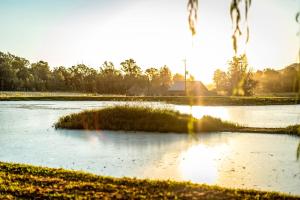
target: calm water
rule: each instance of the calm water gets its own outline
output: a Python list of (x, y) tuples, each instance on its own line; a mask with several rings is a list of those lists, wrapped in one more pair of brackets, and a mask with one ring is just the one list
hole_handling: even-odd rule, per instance
[[(86, 171), (98, 174), (120, 177), (125, 176), (144, 178), (154, 178), (184, 180), (190, 180), (194, 182), (222, 185), (228, 187), (251, 188), (287, 192), (300, 195), (300, 162), (296, 160), (296, 150), (300, 139), (292, 136), (236, 133), (217, 133), (192, 136), (181, 134), (129, 133), (106, 131), (95, 132), (91, 131), (78, 131), (56, 130), (51, 126), (60, 116), (86, 109), (101, 107), (113, 104), (123, 104), (124, 102), (40, 102), (0, 102), (0, 160), (5, 161), (23, 163), (53, 167), (60, 167)], [(249, 125), (270, 127), (275, 126), (284, 126), (299, 123), (300, 106), (288, 106), (216, 107), (192, 107), (151, 103), (142, 104), (160, 107), (171, 107), (187, 113), (191, 112), (197, 117), (207, 114)]]

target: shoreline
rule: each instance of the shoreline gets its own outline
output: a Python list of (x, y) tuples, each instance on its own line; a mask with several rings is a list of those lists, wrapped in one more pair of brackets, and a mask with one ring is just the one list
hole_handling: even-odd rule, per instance
[(66, 96), (61, 95), (57, 96), (47, 96), (0, 96), (0, 101), (131, 101), (154, 102), (161, 102), (182, 105), (187, 105), (218, 106), (253, 106), (276, 105), (300, 105), (300, 98), (294, 97), (242, 97), (220, 96), (196, 96), (192, 97), (182, 96), (89, 96), (91, 95), (86, 96), (82, 95), (82, 96), (77, 95), (73, 96), (66, 95)]
[[(138, 132), (146, 133), (165, 134), (205, 134), (224, 133), (229, 133), (227, 134), (234, 133), (239, 133), (244, 134), (242, 133), (254, 134), (258, 134), (277, 135), (285, 135), (289, 136), (300, 137), (300, 132), (298, 133), (290, 133), (284, 130), (287, 128), (269, 128), (249, 127), (244, 127), (244, 128), (233, 130), (229, 130), (223, 129), (225, 130), (209, 131), (197, 132), (191, 133), (171, 132), (154, 132), (142, 131), (138, 131), (110, 130), (102, 130), (100, 131), (105, 131), (124, 132), (137, 133), (138, 135)], [(85, 130), (87, 129), (75, 129), (61, 128), (57, 128), (55, 129), (62, 130), (73, 130), (78, 131)], [(98, 130), (86, 130), (88, 131), (96, 131)]]

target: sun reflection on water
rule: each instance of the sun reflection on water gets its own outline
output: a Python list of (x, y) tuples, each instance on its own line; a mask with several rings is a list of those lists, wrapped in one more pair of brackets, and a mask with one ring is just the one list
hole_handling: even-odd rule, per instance
[(175, 109), (182, 113), (191, 114), (196, 118), (201, 118), (205, 115), (207, 115), (223, 119), (224, 120), (229, 120), (230, 118), (228, 111), (228, 109), (221, 107), (197, 106), (185, 106), (177, 105), (176, 104)]
[(229, 152), (229, 146), (225, 144), (220, 145), (216, 146), (210, 146), (202, 144), (199, 144), (191, 147), (180, 155), (179, 160), (179, 168), (181, 175), (184, 180), (189, 180), (193, 182), (200, 182), (205, 183), (212, 184), (216, 182), (218, 178), (218, 164), (220, 164), (220, 160), (226, 156)]

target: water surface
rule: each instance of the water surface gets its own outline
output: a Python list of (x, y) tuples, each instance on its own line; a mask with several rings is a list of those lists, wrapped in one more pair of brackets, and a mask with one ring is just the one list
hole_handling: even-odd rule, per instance
[[(102, 131), (87, 131), (55, 130), (52, 125), (60, 116), (82, 110), (103, 107), (114, 104), (122, 104), (126, 102), (91, 102), (33, 101), (19, 102), (0, 102), (0, 161), (26, 163), (37, 165), (82, 170), (97, 174), (121, 177), (125, 176), (143, 178), (152, 178), (182, 180), (188, 180), (199, 183), (216, 184), (227, 187), (250, 188), (286, 192), (300, 195), (300, 162), (296, 160), (296, 150), (300, 139), (292, 136), (237, 133), (220, 133), (189, 135), (172, 133), (168, 134)], [(255, 126), (265, 125), (269, 127), (275, 124), (282, 126), (298, 123), (299, 106), (275, 106), (199, 107), (177, 106), (158, 103), (145, 102), (144, 105), (175, 108), (183, 112), (191, 112), (198, 118), (204, 113), (230, 120), (235, 119), (239, 122), (246, 122), (250, 125)]]

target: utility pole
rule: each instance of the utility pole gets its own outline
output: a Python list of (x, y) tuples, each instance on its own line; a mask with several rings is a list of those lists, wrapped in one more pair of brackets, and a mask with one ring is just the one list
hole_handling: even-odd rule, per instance
[(187, 79), (186, 75), (187, 77), (186, 64), (186, 59), (183, 60), (184, 64), (184, 79), (185, 83), (184, 81), (185, 87), (185, 94), (187, 97)]

